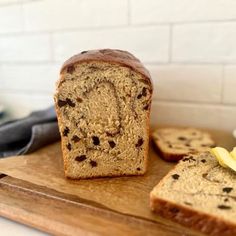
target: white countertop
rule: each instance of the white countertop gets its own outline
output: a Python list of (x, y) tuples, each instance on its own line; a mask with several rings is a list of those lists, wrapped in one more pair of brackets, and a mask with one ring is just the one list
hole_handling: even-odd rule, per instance
[(1, 217), (0, 218), (0, 235), (3, 236), (29, 236), (27, 235), (34, 236), (45, 236), (49, 234), (47, 234), (32, 228), (16, 222), (14, 222), (5, 218)]

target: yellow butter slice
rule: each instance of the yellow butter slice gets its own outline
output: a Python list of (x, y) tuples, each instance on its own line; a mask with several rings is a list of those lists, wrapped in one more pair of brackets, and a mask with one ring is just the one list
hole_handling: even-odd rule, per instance
[[(221, 166), (226, 168), (228, 167), (224, 162), (223, 158), (222, 157), (222, 152), (225, 153), (227, 152), (228, 154), (228, 151), (226, 149), (218, 147), (213, 148), (211, 150), (211, 154), (212, 152), (213, 156), (215, 156)], [(219, 151), (220, 149), (220, 153)]]
[(221, 165), (224, 167), (228, 167), (235, 171), (236, 171), (236, 161), (230, 154), (227, 150), (221, 147), (214, 147), (216, 148), (212, 148), (211, 151), (215, 157), (216, 157), (220, 164)]
[(232, 159), (236, 160), (236, 147), (234, 147), (232, 151), (231, 150), (230, 155), (234, 158)]

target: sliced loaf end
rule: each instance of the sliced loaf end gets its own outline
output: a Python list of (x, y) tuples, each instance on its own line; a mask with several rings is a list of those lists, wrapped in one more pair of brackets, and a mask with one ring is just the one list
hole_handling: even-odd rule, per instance
[(152, 90), (151, 81), (141, 74), (131, 68), (118, 63), (91, 60), (74, 63), (62, 71), (61, 76), (55, 96), (55, 100), (60, 130), (62, 138), (62, 146), (64, 162), (65, 175), (70, 178), (85, 178), (109, 176), (136, 175), (140, 175), (145, 173), (147, 168), (149, 133), (149, 119)]

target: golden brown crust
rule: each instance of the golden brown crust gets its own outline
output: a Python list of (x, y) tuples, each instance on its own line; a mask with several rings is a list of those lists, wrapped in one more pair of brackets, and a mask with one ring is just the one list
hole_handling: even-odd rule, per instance
[(94, 176), (89, 175), (84, 177), (85, 176), (81, 177), (75, 177), (67, 176), (65, 173), (65, 177), (68, 179), (73, 180), (88, 179), (103, 178), (117, 177), (121, 177), (142, 176), (146, 174), (146, 170), (143, 172), (138, 172), (131, 174), (120, 173), (118, 174), (107, 174), (106, 176), (102, 175), (98, 175)]
[(181, 206), (177, 204), (163, 200), (163, 199), (158, 198), (151, 194), (150, 199), (151, 199), (150, 204), (152, 211), (153, 211), (163, 217), (170, 219), (183, 225), (193, 229), (198, 230), (208, 235), (217, 236), (231, 236), (236, 235), (236, 226), (232, 223), (225, 221), (224, 219), (215, 217), (208, 214), (197, 211), (192, 209), (188, 207)]
[(67, 68), (77, 63), (96, 61), (121, 64), (120, 65), (132, 68), (132, 69), (141, 74), (145, 77), (151, 88), (153, 88), (152, 87), (151, 77), (148, 71), (142, 64), (139, 60), (130, 53), (126, 51), (115, 49), (102, 49), (98, 50), (94, 50), (84, 51), (78, 54), (73, 56), (66, 61), (63, 65), (61, 69), (61, 73)]

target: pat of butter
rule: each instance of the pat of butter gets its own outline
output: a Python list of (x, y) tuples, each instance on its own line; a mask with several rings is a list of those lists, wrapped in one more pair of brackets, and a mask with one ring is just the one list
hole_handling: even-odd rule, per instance
[[(220, 164), (221, 165), (224, 167), (228, 167), (235, 171), (236, 171), (236, 157), (234, 160), (234, 151), (231, 152), (231, 153), (233, 152), (233, 155), (231, 154), (225, 149), (221, 147), (216, 147), (211, 149), (211, 153), (216, 157)], [(235, 150), (236, 152), (236, 149)]]
[(230, 152), (230, 155), (234, 158), (232, 159), (236, 160), (236, 147), (234, 147), (233, 151)]

